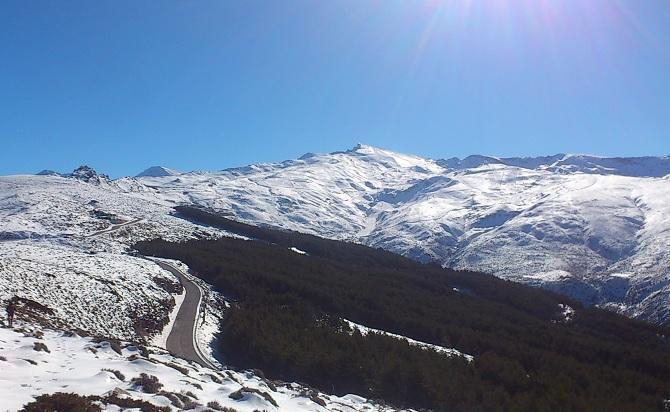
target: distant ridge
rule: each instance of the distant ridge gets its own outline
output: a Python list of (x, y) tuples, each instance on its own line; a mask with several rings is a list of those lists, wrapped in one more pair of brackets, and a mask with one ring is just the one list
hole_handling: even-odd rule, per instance
[(662, 177), (670, 174), (670, 156), (660, 157), (647, 156), (641, 157), (604, 157), (581, 154), (557, 154), (552, 156), (526, 157), (517, 157), (501, 158), (492, 156), (472, 155), (463, 159), (453, 158), (437, 160), (438, 164), (444, 168), (457, 170), (481, 167), (485, 165), (497, 164), (535, 170), (544, 170), (564, 174), (568, 173), (607, 174), (634, 177)]
[(179, 171), (161, 166), (153, 166), (148, 168), (142, 172), (136, 175), (135, 177), (154, 177), (173, 176), (181, 174)]

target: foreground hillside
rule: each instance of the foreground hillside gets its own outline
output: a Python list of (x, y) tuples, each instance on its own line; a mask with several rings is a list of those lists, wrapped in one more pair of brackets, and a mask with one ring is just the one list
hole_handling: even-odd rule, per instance
[(59, 411), (66, 412), (140, 410), (144, 412), (203, 411), (251, 412), (256, 410), (277, 411), (326, 411), (338, 408), (360, 411), (388, 411), (388, 409), (353, 395), (339, 397), (322, 394), (296, 384), (269, 380), (250, 371), (212, 370), (173, 356), (159, 348), (111, 340), (85, 338), (71, 332), (61, 332), (22, 323), (21, 327), (12, 330), (0, 327), (0, 410), (5, 411), (24, 410), (28, 412)]
[[(384, 399), (399, 406), (445, 410), (661, 410), (670, 392), (670, 352), (667, 330), (652, 327), (599, 309), (585, 308), (568, 298), (474, 272), (453, 271), (419, 263), (381, 250), (304, 235), (252, 227), (191, 208), (180, 208), (181, 215), (255, 240), (225, 238), (174, 243), (160, 240), (139, 243), (135, 246), (141, 253), (182, 260), (236, 304), (226, 314), (221, 326), (223, 333), (220, 348), (225, 358), (235, 366), (262, 368), (269, 376), (305, 382), (323, 389)], [(370, 328), (387, 333), (367, 332)]]

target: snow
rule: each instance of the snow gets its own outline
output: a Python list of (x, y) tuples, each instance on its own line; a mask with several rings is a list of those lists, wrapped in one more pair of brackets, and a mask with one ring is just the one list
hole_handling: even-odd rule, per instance
[(291, 247), (290, 250), (296, 253), (304, 255), (308, 255), (306, 254), (308, 253), (295, 247)]
[[(149, 357), (145, 358), (135, 346), (123, 344), (122, 355), (115, 353), (108, 342), (97, 343), (90, 339), (57, 331), (39, 328), (32, 325), (23, 324), (15, 329), (0, 328), (0, 397), (3, 411), (16, 411), (39, 394), (62, 392), (72, 392), (84, 395), (104, 395), (115, 391), (123, 396), (147, 401), (159, 406), (169, 406), (173, 410), (177, 410), (164, 395), (144, 393), (130, 382), (142, 373), (156, 376), (163, 385), (162, 391), (184, 394), (189, 392), (197, 396), (198, 405), (193, 411), (204, 411), (206, 403), (214, 401), (242, 412), (258, 410), (313, 411), (326, 411), (343, 406), (355, 411), (388, 411), (392, 410), (354, 395), (340, 396), (317, 394), (327, 404), (326, 408), (315, 403), (303, 394), (308, 390), (297, 384), (277, 385), (276, 391), (272, 390), (264, 379), (249, 372), (239, 372), (230, 370), (218, 371), (206, 368), (172, 356), (160, 348), (151, 347)], [(248, 395), (239, 400), (232, 400), (229, 395), (243, 387), (253, 388), (268, 393), (277, 403), (277, 408), (262, 397), (254, 394)], [(33, 346), (37, 342), (45, 344), (50, 352), (36, 351)], [(126, 380), (121, 380), (112, 372), (105, 369), (121, 372)], [(187, 371), (186, 375), (168, 364), (177, 365)], [(119, 408), (110, 405), (106, 407), (106, 411), (115, 411)]]
[(420, 341), (400, 335), (391, 333), (378, 329), (371, 328), (343, 319), (344, 322), (348, 325), (350, 329), (359, 331), (364, 336), (370, 333), (379, 334), (406, 341), (410, 345), (419, 347), (426, 350), (432, 350), (436, 352), (444, 354), (447, 356), (459, 356), (464, 358), (470, 362), (475, 358), (471, 355), (469, 355), (452, 348), (448, 348), (441, 346)]
[(566, 304), (561, 303), (558, 305), (561, 312), (562, 322), (568, 322), (573, 319), (573, 318), (575, 314), (575, 310), (570, 306)]

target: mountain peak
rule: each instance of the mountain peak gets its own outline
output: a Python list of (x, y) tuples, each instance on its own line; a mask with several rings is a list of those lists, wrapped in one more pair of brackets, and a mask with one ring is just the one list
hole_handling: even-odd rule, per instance
[(136, 175), (135, 177), (155, 177), (172, 176), (182, 174), (179, 171), (161, 166), (153, 166), (148, 168), (142, 172)]
[(91, 167), (86, 165), (82, 165), (76, 169), (71, 173), (68, 176), (85, 182), (99, 184), (103, 181), (109, 181), (109, 177), (104, 174), (99, 174)]
[(52, 170), (48, 169), (45, 169), (37, 173), (38, 176), (61, 176), (61, 174)]
[(346, 153), (353, 153), (367, 155), (383, 154), (388, 155), (394, 155), (407, 156), (407, 155), (396, 152), (386, 149), (362, 143), (359, 143), (351, 149), (346, 151)]

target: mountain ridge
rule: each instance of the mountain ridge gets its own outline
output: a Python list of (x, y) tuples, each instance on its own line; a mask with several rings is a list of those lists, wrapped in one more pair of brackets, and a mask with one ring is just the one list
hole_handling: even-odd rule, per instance
[[(359, 145), (347, 151), (317, 154), (279, 163), (267, 163), (197, 175), (181, 175), (178, 183), (172, 178), (147, 179), (159, 196), (177, 203), (190, 203), (225, 212), (250, 224), (271, 224), (285, 228), (337, 239), (344, 239), (386, 249), (422, 261), (437, 261), (446, 266), (485, 271), (508, 279), (546, 287), (571, 296), (585, 303), (609, 306), (620, 312), (662, 323), (670, 320), (670, 312), (661, 302), (670, 295), (670, 286), (664, 280), (670, 269), (670, 259), (662, 252), (670, 242), (670, 211), (664, 199), (670, 199), (670, 190), (664, 178), (619, 175), (621, 169), (585, 167), (583, 171), (565, 165), (580, 164), (573, 155), (546, 156), (523, 161), (528, 168), (500, 163), (473, 162), (466, 168), (445, 168), (440, 161), (402, 154), (366, 145)], [(657, 164), (665, 165), (666, 157), (647, 157), (616, 161), (633, 165), (637, 175), (659, 174)], [(640, 173), (639, 164), (654, 159), (649, 173)]]
[[(664, 324), (670, 323), (670, 310), (665, 303), (670, 297), (670, 257), (666, 252), (670, 243), (670, 189), (668, 178), (619, 175), (587, 165), (585, 173), (556, 162), (575, 158), (560, 154), (525, 161), (527, 168), (499, 163), (481, 163), (489, 158), (480, 157), (467, 168), (446, 168), (438, 161), (359, 144), (351, 150), (313, 155), (278, 163), (265, 163), (213, 172), (194, 172), (171, 176), (115, 179), (102, 187), (121, 206), (136, 198), (152, 206), (142, 211), (161, 221), (171, 205), (189, 204), (209, 208), (250, 224), (270, 225), (335, 239), (343, 239), (385, 249), (423, 262), (434, 261), (449, 267), (476, 270), (564, 293), (589, 305), (602, 305), (630, 316)], [(60, 205), (62, 200), (38, 197), (34, 190), (58, 185), (63, 188), (52, 196), (79, 199), (81, 188), (50, 176), (0, 177), (0, 184), (7, 182), (7, 193), (14, 193), (18, 184), (28, 205), (47, 201)], [(54, 223), (45, 216), (21, 211), (10, 195), (0, 232), (5, 237), (47, 236)], [(664, 157), (621, 159), (639, 172), (639, 165), (651, 162), (650, 171), (668, 160)], [(28, 232), (24, 221), (35, 221)]]

